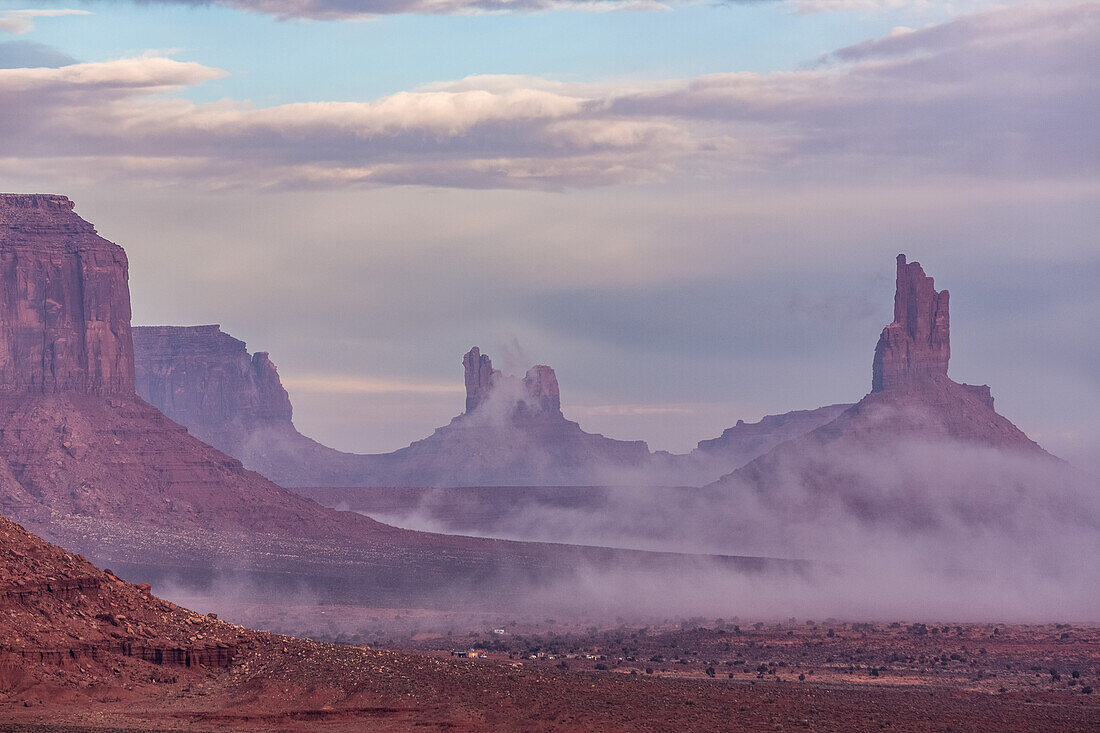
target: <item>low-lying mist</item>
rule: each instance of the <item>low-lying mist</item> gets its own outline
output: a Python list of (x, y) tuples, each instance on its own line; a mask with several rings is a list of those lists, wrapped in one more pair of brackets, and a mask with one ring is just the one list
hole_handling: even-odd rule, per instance
[(739, 573), (701, 559), (675, 572), (626, 572), (597, 567), (580, 568), (567, 584), (525, 591), (529, 604), (558, 614), (727, 615), (774, 617), (828, 615), (852, 619), (891, 619), (1045, 621), (1094, 621), (1100, 619), (1100, 497), (1096, 480), (1051, 457), (957, 443), (906, 441), (885, 449), (818, 446), (774, 454), (706, 488), (619, 487), (536, 489), (445, 489), (426, 491), (416, 508), (371, 515), (405, 528), (520, 540), (592, 545), (669, 552), (799, 559), (809, 561), (797, 570)]

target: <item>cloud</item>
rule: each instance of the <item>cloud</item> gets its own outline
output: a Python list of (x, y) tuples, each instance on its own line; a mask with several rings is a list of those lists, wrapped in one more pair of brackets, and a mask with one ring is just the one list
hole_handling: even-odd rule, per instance
[[(281, 19), (301, 19), (335, 21), (357, 21), (384, 15), (400, 14), (465, 15), (543, 12), (552, 11), (593, 12), (639, 11), (650, 12), (670, 10), (673, 5), (694, 4), (699, 0), (671, 0), (667, 3), (659, 0), (148, 0), (165, 4), (196, 6), (212, 4), (248, 12), (268, 14)], [(800, 14), (845, 11), (922, 10), (944, 6), (988, 4), (987, 0), (721, 0), (725, 5), (771, 4), (784, 7)]]
[(933, 174), (1007, 178), (1080, 178), (1096, 174), (1100, 157), (1100, 134), (1094, 126), (1100, 82), (1092, 71), (1100, 61), (1100, 5), (1009, 8), (967, 16), (925, 29), (895, 33), (831, 53), (815, 68), (763, 74), (733, 73), (625, 85), (572, 83), (526, 77), (488, 76), (435, 84), (368, 102), (314, 102), (262, 107), (234, 99), (199, 105), (165, 93), (225, 76), (219, 69), (162, 58), (143, 58), (49, 69), (10, 69), (0, 72), (0, 154), (9, 173), (22, 162), (39, 170), (83, 168), (91, 174), (198, 184), (213, 188), (330, 188), (408, 184), (473, 188), (570, 188), (663, 180), (679, 176), (779, 182), (845, 176), (872, 181)]
[(22, 9), (18, 10), (0, 11), (0, 32), (4, 32), (16, 34), (24, 34), (34, 29), (36, 18), (42, 18), (78, 15), (89, 15), (89, 11), (70, 9)]
[(75, 59), (47, 45), (26, 41), (5, 41), (0, 43), (0, 69), (35, 67), (55, 68), (77, 63)]
[[(167, 4), (195, 6), (213, 4), (248, 12), (268, 14), (282, 19), (337, 20), (363, 20), (382, 15), (402, 14), (463, 15), (516, 13), (564, 10), (578, 12), (642, 11), (647, 12), (668, 10), (669, 6), (658, 0), (152, 0)], [(725, 0), (732, 3), (777, 2), (782, 0)], [(673, 0), (680, 4), (684, 0)]]

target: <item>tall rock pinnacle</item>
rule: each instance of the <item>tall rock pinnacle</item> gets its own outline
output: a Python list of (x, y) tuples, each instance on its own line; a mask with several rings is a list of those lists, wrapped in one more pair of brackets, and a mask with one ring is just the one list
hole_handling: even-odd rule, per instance
[(491, 360), (488, 355), (481, 355), (479, 347), (475, 346), (463, 356), (463, 364), (465, 372), (466, 402), (466, 412), (471, 413), (488, 397), (493, 385), (493, 379), (501, 373), (493, 369)]
[(894, 321), (883, 329), (874, 355), (872, 392), (880, 392), (936, 376), (946, 376), (950, 354), (949, 318), (949, 294), (947, 290), (936, 292), (933, 278), (926, 276), (919, 263), (907, 263), (904, 253), (897, 256), (897, 274), (894, 313)]
[(93, 226), (74, 213), (72, 201), (63, 196), (35, 194), (0, 194), (0, 389), (38, 393), (81, 392), (103, 396), (134, 394), (134, 367), (127, 259), (122, 248), (98, 236)]

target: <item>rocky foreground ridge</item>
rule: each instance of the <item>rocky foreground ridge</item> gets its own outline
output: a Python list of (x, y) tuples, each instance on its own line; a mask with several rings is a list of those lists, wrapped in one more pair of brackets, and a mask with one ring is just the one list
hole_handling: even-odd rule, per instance
[[(630, 645), (626, 667), (570, 655), (567, 670), (557, 659), (515, 661), (499, 651), (486, 660), (453, 659), (436, 653), (326, 644), (249, 629), (182, 608), (155, 596), (148, 585), (132, 585), (0, 517), (0, 716), (6, 729), (54, 731), (245, 730), (305, 733), (426, 729), (506, 731), (561, 727), (580, 730), (633, 731), (639, 728), (709, 730), (728, 728), (732, 709), (744, 729), (801, 728), (859, 731), (926, 730), (930, 724), (975, 731), (995, 720), (1001, 731), (1092, 731), (1096, 713), (1095, 695), (1081, 694), (1095, 674), (1095, 630), (1080, 626), (1014, 627), (986, 624), (957, 627), (952, 635), (913, 634), (925, 624), (885, 629), (866, 624), (817, 624), (737, 629), (695, 627), (684, 629), (604, 630), (601, 637), (551, 633), (555, 651), (590, 643)], [(1080, 684), (1038, 684), (1027, 666), (1042, 658), (1064, 670), (1084, 670)], [(849, 665), (852, 652), (865, 660), (892, 659), (872, 676)], [(522, 635), (506, 636), (508, 646), (527, 651)], [(951, 669), (938, 669), (939, 656), (952, 652)], [(705, 664), (722, 670), (718, 680), (702, 672)], [(756, 662), (776, 676), (783, 674), (782, 682), (757, 672)], [(950, 689), (951, 680), (965, 680), (965, 689)], [(972, 655), (979, 643), (989, 654)]]

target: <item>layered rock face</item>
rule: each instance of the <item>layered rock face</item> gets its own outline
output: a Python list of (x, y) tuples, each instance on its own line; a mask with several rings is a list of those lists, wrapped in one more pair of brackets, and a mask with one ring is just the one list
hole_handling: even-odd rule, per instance
[(107, 396), (134, 393), (133, 350), (130, 329), (130, 305), (127, 281), (127, 259), (122, 249), (97, 235), (93, 227), (74, 213), (73, 203), (63, 196), (31, 194), (0, 194), (0, 371), (0, 388), (43, 393), (76, 392)]
[(276, 368), (264, 351), (249, 355), (245, 343), (225, 334), (216, 324), (190, 327), (162, 326), (133, 328), (138, 393), (172, 419), (187, 427), (193, 435), (224, 452), (238, 457), (242, 454), (251, 434), (264, 427), (292, 429), (292, 409), (289, 396), (282, 385)]
[(950, 357), (949, 308), (949, 294), (946, 290), (939, 292), (935, 291), (933, 278), (926, 276), (919, 263), (907, 263), (904, 253), (897, 256), (897, 272), (893, 322), (884, 328), (876, 347), (873, 363), (872, 392), (878, 392), (919, 382), (929, 377), (946, 376)]
[(226, 668), (245, 646), (260, 635), (224, 622), (185, 610), (151, 595), (147, 586), (134, 586), (95, 566), (84, 558), (52, 545), (0, 516), (0, 551), (4, 558), (0, 574), (0, 658), (21, 676), (24, 688), (46, 685), (42, 692), (48, 699), (52, 686), (67, 683), (74, 687), (114, 676), (117, 681), (131, 683), (161, 676), (156, 667), (176, 666), (173, 675), (184, 674), (184, 669), (205, 668), (192, 676), (200, 680), (214, 669)]
[[(332, 513), (243, 469), (240, 462), (206, 445), (137, 397), (126, 256), (121, 248), (96, 235), (93, 227), (74, 213), (72, 201), (58, 195), (5, 195), (0, 198), (0, 255), (4, 268), (0, 282), (0, 334), (4, 334), (0, 383), (0, 506), (20, 520), (47, 525), (46, 533), (62, 532), (62, 516), (100, 517), (159, 526), (228, 527), (323, 535), (342, 523)], [(160, 366), (144, 377), (202, 415), (211, 405), (186, 403), (190, 389), (175, 390), (179, 381), (195, 387), (200, 397), (221, 378), (227, 386), (221, 398), (246, 382), (252, 387), (251, 400), (241, 400), (221, 414), (236, 413), (247, 403), (256, 419), (289, 415), (289, 403), (267, 358), (257, 357), (235, 377), (214, 370), (204, 373), (194, 361), (176, 373)], [(374, 522), (355, 520), (342, 531), (355, 536), (382, 528)], [(214, 338), (212, 347), (244, 354), (231, 343)], [(81, 540), (67, 543), (80, 550)]]

